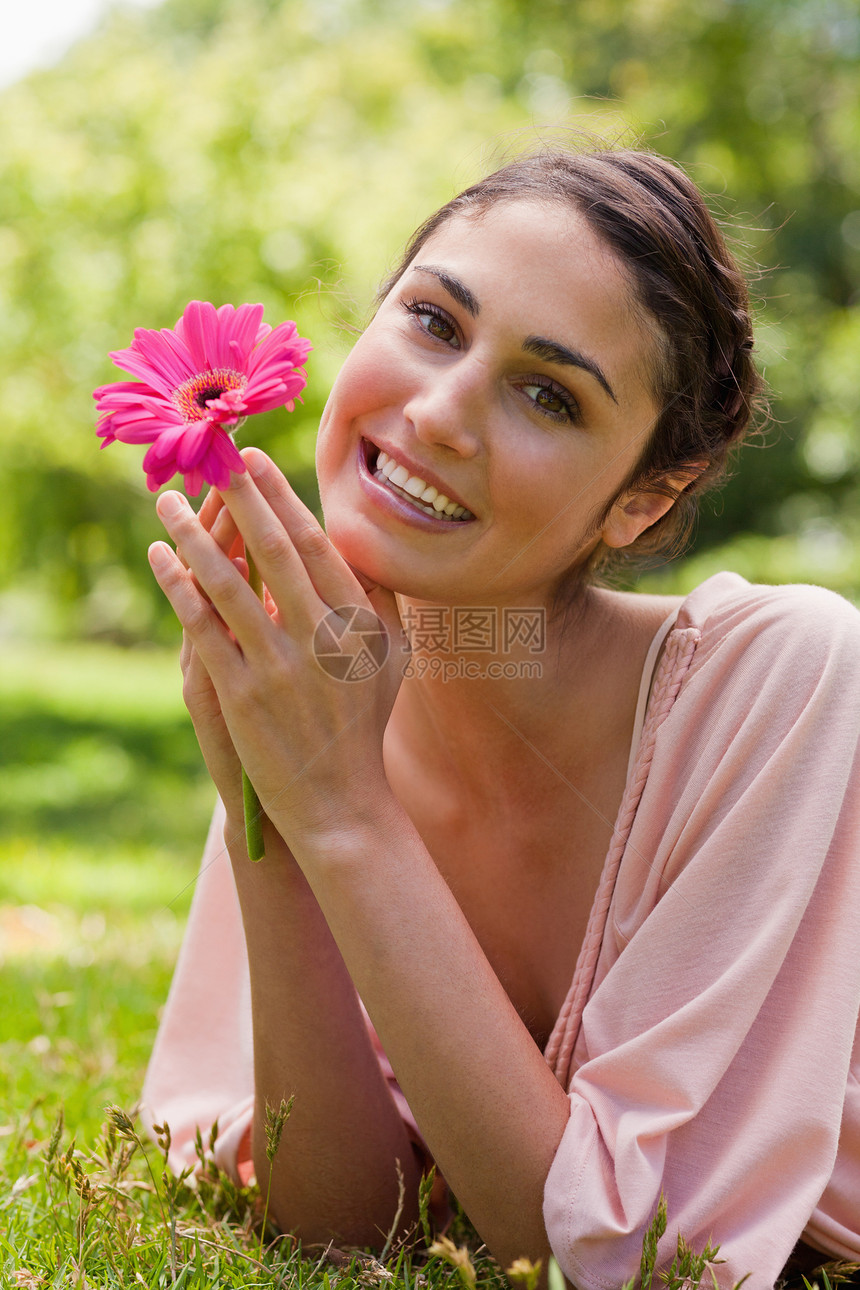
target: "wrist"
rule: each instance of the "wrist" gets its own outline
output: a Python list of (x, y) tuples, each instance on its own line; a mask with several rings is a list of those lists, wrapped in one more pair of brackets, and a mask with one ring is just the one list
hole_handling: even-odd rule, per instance
[[(225, 846), (234, 865), (246, 865), (253, 869), (258, 868), (257, 863), (252, 863), (249, 856), (247, 840), (246, 825), (242, 810), (226, 816), (223, 833)], [(289, 848), (267, 816), (263, 820), (263, 861), (276, 858), (293, 861)]]
[[(406, 834), (414, 835), (415, 830), (409, 817), (385, 780), (381, 787), (366, 786), (359, 799), (348, 804), (339, 803), (313, 824), (303, 823), (301, 827), (294, 827), (288, 835), (290, 848), (302, 868), (308, 873), (313, 869), (339, 867), (381, 851), (391, 844), (403, 840)], [(283, 822), (285, 831), (290, 827), (288, 822)]]
[(242, 814), (232, 814), (228, 812), (225, 818), (223, 833), (225, 847), (234, 861), (247, 856), (244, 820)]

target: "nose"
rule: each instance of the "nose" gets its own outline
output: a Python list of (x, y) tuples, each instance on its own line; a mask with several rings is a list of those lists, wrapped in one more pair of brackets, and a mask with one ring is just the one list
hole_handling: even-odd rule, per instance
[(482, 364), (469, 354), (448, 365), (423, 372), (421, 383), (409, 397), (404, 407), (404, 415), (411, 424), (418, 439), (429, 445), (449, 447), (462, 457), (474, 457), (481, 450), (490, 401), (488, 375)]

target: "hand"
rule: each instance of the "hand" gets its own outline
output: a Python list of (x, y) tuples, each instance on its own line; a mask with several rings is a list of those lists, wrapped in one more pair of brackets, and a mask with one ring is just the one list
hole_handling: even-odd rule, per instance
[[(187, 632), (183, 632), (180, 662), (183, 678), (183, 694), (207, 768), (226, 810), (229, 832), (239, 835), (243, 818), (243, 798), (240, 762), (225, 723), (215, 688)], [(198, 513), (198, 520), (244, 576), (247, 569), (242, 540), (220, 494), (214, 489), (209, 492)]]
[[(218, 775), (226, 775), (225, 742), (217, 732), (221, 719), (270, 819), (289, 843), (343, 832), (358, 815), (367, 818), (388, 791), (382, 760), (382, 739), (400, 682), (401, 625), (393, 592), (371, 585), (367, 591), (271, 461), (257, 449), (243, 453), (250, 472), (234, 478), (222, 500), (260, 570), (268, 592), (265, 606), (258, 601), (231, 555), (227, 526), (216, 536), (177, 493), (165, 493), (159, 500), (159, 513), (182, 558), (164, 544), (155, 544), (150, 554), (154, 572), (184, 627), (190, 650), (187, 686), (201, 725), (201, 741), (218, 748)], [(324, 617), (344, 607), (355, 607), (379, 616), (390, 641), (387, 661), (366, 680), (343, 681), (325, 671), (314, 654), (314, 636)], [(363, 641), (346, 631), (340, 638), (343, 652), (357, 651)], [(208, 680), (197, 670), (196, 655)]]

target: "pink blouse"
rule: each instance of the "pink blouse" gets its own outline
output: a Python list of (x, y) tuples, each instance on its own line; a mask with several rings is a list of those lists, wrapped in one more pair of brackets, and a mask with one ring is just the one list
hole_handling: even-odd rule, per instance
[[(545, 1184), (544, 1215), (552, 1249), (568, 1279), (584, 1290), (615, 1290), (638, 1271), (642, 1237), (663, 1192), (670, 1216), (659, 1262), (671, 1262), (679, 1230), (697, 1251), (710, 1239), (720, 1245), (719, 1284), (729, 1286), (750, 1270), (749, 1290), (771, 1288), (799, 1237), (832, 1256), (860, 1261), (860, 711), (860, 613), (835, 594), (813, 587), (762, 587), (726, 572), (712, 577), (685, 599), (670, 630), (652, 683), (650, 659), (641, 680), (644, 721), (570, 992), (546, 1048), (546, 1059), (570, 1095), (570, 1118)], [(143, 1089), (147, 1117), (171, 1124), (174, 1166), (194, 1163), (194, 1129), (220, 1123), (215, 1156), (227, 1171), (247, 1173), (253, 1098), (251, 1013), (247, 961), (236, 893), (216, 811), (177, 968)], [(377, 1041), (381, 1062), (407, 1124), (418, 1130)]]

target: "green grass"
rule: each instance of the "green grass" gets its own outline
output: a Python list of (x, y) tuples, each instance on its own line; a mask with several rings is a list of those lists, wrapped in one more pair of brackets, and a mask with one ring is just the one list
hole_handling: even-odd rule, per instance
[(103, 847), (144, 839), (151, 848), (160, 844), (183, 864), (199, 850), (201, 830), (211, 809), (212, 793), (181, 698), (177, 659), (160, 652), (115, 650), (108, 647), (65, 645), (57, 647), (0, 647), (0, 731), (3, 773), (0, 777), (0, 836), (30, 839), (56, 837), (93, 845), (98, 855)]
[(77, 644), (59, 647), (0, 646), (0, 1212), (0, 1286), (159, 1287), (319, 1286), (323, 1290), (392, 1283), (407, 1290), (456, 1282), (502, 1284), (491, 1260), (457, 1254), (456, 1268), (442, 1252), (430, 1257), (423, 1233), (392, 1233), (385, 1262), (351, 1252), (297, 1249), (294, 1242), (262, 1227), (262, 1206), (256, 1189), (239, 1189), (209, 1169), (197, 1191), (168, 1177), (156, 1146), (124, 1139), (106, 1117), (106, 1106), (135, 1107), (182, 934), (213, 798), (180, 693), (180, 677), (175, 655)]
[[(445, 1238), (435, 1242), (426, 1222), (410, 1233), (390, 1232), (382, 1255), (300, 1247), (262, 1224), (263, 1204), (256, 1189), (239, 1189), (208, 1166), (196, 1191), (168, 1175), (156, 1145), (143, 1145), (125, 1114), (105, 1115), (108, 1105), (131, 1111), (137, 1100), (183, 929), (213, 797), (183, 705), (175, 656), (79, 646), (0, 649), (0, 1288), (101, 1287), (287, 1287), (291, 1290), (361, 1290), (378, 1285), (396, 1290), (494, 1290), (505, 1281), (461, 1215)], [(679, 1252), (681, 1273), (652, 1285), (710, 1285), (703, 1255)], [(537, 1271), (526, 1264), (513, 1279), (534, 1290)], [(550, 1290), (564, 1290), (558, 1268), (550, 1269)]]

